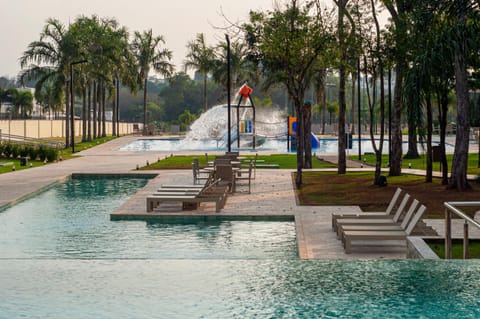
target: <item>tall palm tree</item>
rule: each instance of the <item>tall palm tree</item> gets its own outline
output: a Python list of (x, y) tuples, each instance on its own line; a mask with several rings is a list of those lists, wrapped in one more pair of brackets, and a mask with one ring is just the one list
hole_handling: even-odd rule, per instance
[[(68, 95), (68, 83), (67, 81), (69, 69), (69, 65), (73, 58), (76, 48), (71, 37), (67, 36), (67, 30), (63, 24), (58, 20), (54, 19), (48, 19), (39, 39), (30, 43), (20, 59), (20, 63), (22, 70), (19, 76), (22, 83), (24, 79), (38, 79), (36, 89), (40, 89), (43, 84), (50, 82), (54, 83), (54, 86), (58, 88), (62, 87), (67, 94), (66, 99), (66, 114), (68, 119), (69, 100)], [(69, 124), (67, 120), (66, 129), (66, 147), (69, 147)], [(58, 97), (64, 93), (60, 89), (57, 93)]]
[(13, 105), (15, 108), (15, 112), (20, 114), (23, 119), (27, 119), (27, 116), (31, 116), (31, 114), (33, 110), (33, 97), (32, 93), (28, 91), (18, 90), (17, 89), (16, 93), (13, 98)]
[(185, 69), (194, 69), (202, 75), (204, 87), (203, 88), (204, 109), (206, 112), (208, 108), (207, 93), (207, 89), (208, 73), (214, 68), (215, 53), (213, 48), (207, 46), (205, 42), (205, 38), (203, 33), (199, 33), (194, 40), (189, 42), (187, 45), (188, 52), (187, 53), (186, 59), (184, 62)]
[(172, 57), (172, 52), (165, 48), (161, 49), (160, 45), (165, 43), (163, 36), (154, 36), (151, 29), (148, 31), (144, 31), (143, 33), (135, 32), (133, 41), (131, 45), (132, 52), (135, 58), (137, 64), (138, 80), (141, 85), (143, 85), (144, 97), (144, 103), (143, 107), (144, 117), (144, 134), (147, 134), (147, 84), (149, 73), (151, 68), (162, 75), (169, 77), (173, 72), (174, 68), (170, 61)]

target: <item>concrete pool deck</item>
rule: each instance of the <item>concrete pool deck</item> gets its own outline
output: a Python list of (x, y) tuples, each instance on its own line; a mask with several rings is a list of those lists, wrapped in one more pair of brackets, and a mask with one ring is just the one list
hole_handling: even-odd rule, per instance
[[(300, 259), (331, 259), (406, 258), (404, 250), (384, 249), (380, 251), (369, 249), (350, 254), (346, 254), (331, 228), (331, 212), (361, 212), (359, 206), (297, 206), (292, 179), (291, 170), (257, 170), (256, 179), (252, 181), (252, 193), (240, 192), (230, 195), (224, 208), (220, 213), (216, 213), (210, 204), (202, 204), (200, 209), (195, 211), (180, 211), (173, 209), (167, 212), (146, 213), (146, 196), (154, 192), (161, 184), (174, 183), (192, 183), (191, 170), (135, 171), (137, 165), (143, 166), (169, 155), (173, 152), (148, 152), (118, 151), (118, 148), (138, 138), (133, 136), (126, 136), (78, 153), (79, 157), (77, 158), (33, 169), (28, 169), (0, 175), (0, 207), (12, 204), (74, 173), (97, 174), (153, 173), (158, 175), (112, 214), (112, 219), (121, 218), (139, 218), (165, 215), (172, 217), (176, 215), (187, 216), (222, 216), (226, 217), (243, 216), (254, 218), (294, 218), (296, 228)], [(187, 153), (192, 154), (192, 152), (175, 152), (175, 154)], [(201, 157), (205, 152), (198, 152)]]

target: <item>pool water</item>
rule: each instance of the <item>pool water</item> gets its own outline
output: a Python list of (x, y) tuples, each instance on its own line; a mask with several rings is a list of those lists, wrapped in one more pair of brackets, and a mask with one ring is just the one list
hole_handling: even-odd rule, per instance
[(0, 318), (116, 318), (330, 318), (430, 318), (480, 318), (480, 263), (474, 261), (464, 262), (420, 261), (361, 261), (353, 262), (331, 261), (307, 261), (278, 259), (262, 260), (183, 260), (174, 259), (160, 260), (151, 259), (76, 260), (59, 259), (48, 260), (8, 260), (0, 261)]
[(231, 221), (177, 225), (138, 221), (110, 221), (110, 213), (119, 206), (132, 194), (147, 183), (147, 179), (129, 178), (105, 178), (92, 179), (74, 178), (58, 185), (28, 200), (22, 202), (0, 213), (0, 250), (2, 258), (85, 258), (89, 259), (108, 258), (184, 258), (191, 259), (214, 258), (294, 258), (298, 256), (293, 222), (269, 222)]
[[(129, 143), (118, 149), (121, 151), (176, 151), (180, 150), (203, 151), (212, 151), (225, 150), (226, 148), (224, 144), (213, 139), (188, 141), (176, 138), (160, 139), (139, 139)], [(263, 150), (284, 152), (288, 152), (287, 145), (287, 139), (283, 138), (269, 138), (260, 146), (256, 147), (256, 150)], [(319, 141), (319, 147), (312, 149), (312, 152), (329, 154), (338, 152), (338, 144), (337, 139), (327, 138), (321, 138)], [(374, 152), (372, 145), (371, 140), (367, 138), (363, 138), (360, 143), (362, 153)], [(352, 143), (352, 148), (345, 151), (353, 155), (358, 154), (359, 143), (358, 138), (353, 138)], [(383, 146), (383, 153), (388, 155), (388, 140), (385, 140)], [(453, 153), (453, 145), (447, 144), (446, 149), (447, 153)], [(408, 144), (406, 141), (403, 145), (404, 154), (408, 149)], [(425, 153), (420, 144), (417, 150), (421, 153)], [(252, 150), (251, 148), (245, 149), (239, 149), (245, 151)], [(378, 146), (380, 141), (376, 140)]]
[(146, 183), (147, 179), (72, 179), (0, 213), (0, 319), (23, 318), (96, 318), (386, 318), (480, 318), (480, 261), (448, 261), (380, 260), (346, 261), (321, 260), (301, 261), (297, 256), (293, 222), (264, 222), (236, 221), (179, 225), (137, 221), (109, 221), (109, 213)]

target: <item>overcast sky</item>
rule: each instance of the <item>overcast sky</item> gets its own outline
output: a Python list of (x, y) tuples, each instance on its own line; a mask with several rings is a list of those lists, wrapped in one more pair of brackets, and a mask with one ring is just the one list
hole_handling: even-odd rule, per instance
[(186, 43), (193, 39), (197, 33), (206, 33), (208, 45), (217, 44), (219, 39), (224, 39), (224, 31), (216, 30), (213, 26), (225, 26), (225, 19), (220, 15), (222, 11), (227, 18), (233, 21), (246, 21), (249, 10), (267, 10), (273, 7), (274, 0), (126, 0), (0, 0), (0, 76), (16, 76), (20, 70), (19, 58), (26, 49), (29, 43), (39, 39), (39, 35), (47, 19), (51, 17), (58, 19), (67, 25), (81, 15), (90, 16), (95, 14), (101, 17), (115, 17), (121, 26), (126, 26), (130, 33), (152, 29), (155, 35), (163, 35), (166, 41), (166, 47), (173, 52), (173, 62), (179, 71), (186, 54)]

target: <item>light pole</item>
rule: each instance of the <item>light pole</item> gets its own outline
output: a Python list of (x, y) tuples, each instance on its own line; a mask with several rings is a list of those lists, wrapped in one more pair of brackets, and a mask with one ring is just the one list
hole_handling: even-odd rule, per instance
[(70, 94), (71, 104), (70, 108), (71, 112), (70, 111), (71, 119), (70, 117), (71, 123), (71, 139), (72, 155), (75, 151), (75, 144), (74, 137), (75, 139), (75, 134), (74, 123), (75, 125), (74, 116), (74, 99), (73, 78), (73, 66), (77, 64), (81, 64), (86, 63), (89, 61), (85, 59), (83, 60), (72, 62), (70, 64)]
[(225, 35), (226, 38), (227, 46), (227, 103), (228, 115), (227, 119), (228, 139), (228, 152), (232, 151), (231, 150), (231, 130), (230, 132), (231, 126), (231, 95), (230, 88), (231, 84), (230, 71), (231, 66), (230, 61), (230, 40), (228, 34)]

